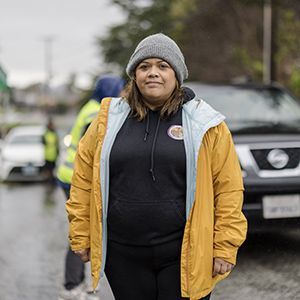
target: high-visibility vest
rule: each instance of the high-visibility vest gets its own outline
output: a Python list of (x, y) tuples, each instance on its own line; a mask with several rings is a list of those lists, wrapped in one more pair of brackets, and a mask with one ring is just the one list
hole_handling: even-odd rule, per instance
[(59, 142), (58, 141), (58, 137), (55, 131), (54, 131), (47, 129), (44, 135), (44, 144), (45, 142), (44, 150), (45, 160), (51, 162), (55, 162), (57, 158), (58, 154), (58, 146)]
[(72, 128), (71, 133), (71, 143), (67, 150), (66, 156), (64, 161), (59, 167), (57, 173), (57, 178), (62, 182), (70, 184), (72, 179), (74, 164), (75, 157), (78, 144), (80, 140), (84, 134), (87, 127), (93, 120), (97, 116), (100, 106), (98, 101), (92, 99), (85, 104), (80, 111)]

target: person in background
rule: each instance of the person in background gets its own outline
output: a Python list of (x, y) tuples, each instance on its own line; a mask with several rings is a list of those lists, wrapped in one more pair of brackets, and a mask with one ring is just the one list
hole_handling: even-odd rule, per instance
[[(104, 75), (97, 80), (91, 99), (82, 107), (77, 116), (74, 124), (70, 133), (71, 137), (71, 143), (67, 150), (65, 159), (59, 167), (57, 173), (57, 178), (58, 184), (62, 187), (67, 200), (69, 197), (70, 189), (70, 185), (73, 173), (74, 161), (77, 147), (80, 140), (93, 120), (96, 116), (99, 110), (101, 99), (108, 96), (117, 97), (124, 88), (124, 80), (118, 76), (112, 75)], [(81, 296), (84, 296), (85, 292), (84, 277), (85, 277), (84, 270), (84, 264), (80, 258), (69, 248), (66, 255), (65, 264), (64, 288), (60, 294), (59, 299), (63, 300), (72, 299), (77, 299)]]
[(70, 225), (69, 237), (72, 250), (84, 261), (91, 261), (91, 271), (94, 289), (104, 271), (116, 300), (150, 300), (209, 299), (215, 284), (230, 273), (236, 263), (237, 250), (246, 238), (247, 222), (242, 212), (243, 184), (240, 167), (231, 135), (222, 115), (211, 107), (190, 89), (184, 87), (183, 82), (189, 75), (182, 52), (174, 40), (160, 33), (146, 37), (138, 44), (128, 63), (126, 70), (131, 80), (126, 96), (121, 98), (106, 98), (102, 100), (100, 112), (78, 145), (70, 197), (66, 204)]
[(46, 173), (46, 177), (49, 182), (53, 182), (54, 178), (54, 170), (56, 166), (56, 162), (59, 154), (59, 139), (57, 134), (51, 117), (48, 121), (47, 123), (45, 132), (43, 136), (44, 151), (45, 163), (44, 168)]

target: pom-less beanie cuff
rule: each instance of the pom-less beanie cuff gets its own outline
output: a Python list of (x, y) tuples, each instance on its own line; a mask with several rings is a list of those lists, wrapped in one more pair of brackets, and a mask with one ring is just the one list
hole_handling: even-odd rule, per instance
[(135, 70), (138, 64), (145, 59), (150, 58), (159, 58), (169, 63), (174, 70), (177, 78), (180, 84), (182, 84), (183, 80), (187, 79), (188, 75), (188, 71), (185, 62), (184, 57), (180, 49), (176, 43), (172, 39), (167, 36), (163, 34), (159, 33), (159, 34), (150, 35), (141, 41), (136, 48), (130, 59), (126, 68), (126, 71), (129, 77), (133, 78)]

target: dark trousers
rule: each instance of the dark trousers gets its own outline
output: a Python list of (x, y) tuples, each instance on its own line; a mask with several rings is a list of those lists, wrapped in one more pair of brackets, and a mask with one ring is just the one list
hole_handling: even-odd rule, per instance
[[(181, 240), (177, 240), (170, 242), (153, 246), (130, 246), (117, 243), (112, 241), (108, 241), (108, 246), (105, 272), (113, 293), (116, 300), (131, 300), (135, 299), (152, 300), (171, 300), (188, 299), (181, 297), (180, 288), (180, 258)], [(209, 300), (210, 295), (201, 299)]]
[(70, 290), (74, 288), (83, 282), (85, 276), (84, 273), (84, 264), (78, 256), (74, 254), (74, 252), (69, 248), (66, 255), (65, 262), (65, 278), (64, 287), (68, 290)]
[(54, 161), (45, 161), (45, 164), (43, 168), (44, 172), (46, 176), (46, 181), (49, 183), (55, 183), (54, 171), (56, 164), (56, 162)]
[[(68, 290), (70, 290), (74, 288), (83, 282), (85, 276), (84, 269), (84, 264), (80, 258), (69, 248), (67, 251), (65, 259), (65, 278), (64, 287)], [(69, 199), (70, 190), (66, 188), (62, 188), (66, 196), (66, 199)]]

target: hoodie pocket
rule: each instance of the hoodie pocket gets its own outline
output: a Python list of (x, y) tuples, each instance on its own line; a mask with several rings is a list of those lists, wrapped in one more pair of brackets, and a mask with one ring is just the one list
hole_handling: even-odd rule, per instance
[(163, 201), (150, 201), (152, 202), (135, 201), (115, 199), (109, 208), (108, 215), (108, 222), (109, 232), (123, 240), (123, 239), (135, 241), (139, 243), (147, 243), (161, 237), (173, 234), (178, 231), (182, 231), (185, 225), (185, 206), (183, 202), (173, 200)]

